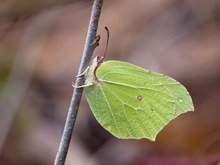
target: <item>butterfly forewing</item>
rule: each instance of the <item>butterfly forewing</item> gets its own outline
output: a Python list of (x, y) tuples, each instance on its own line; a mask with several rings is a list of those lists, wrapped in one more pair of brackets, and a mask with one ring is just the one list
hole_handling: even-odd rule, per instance
[(146, 138), (154, 140), (159, 131), (173, 119), (180, 114), (192, 110), (192, 101), (186, 89), (177, 81), (167, 76), (149, 71), (128, 63), (117, 61), (108, 61), (101, 64), (96, 71), (96, 76), (98, 77), (99, 81), (92, 86), (86, 88), (86, 96), (92, 111), (98, 122), (106, 129), (118, 138), (133, 138), (137, 139), (142, 138)]

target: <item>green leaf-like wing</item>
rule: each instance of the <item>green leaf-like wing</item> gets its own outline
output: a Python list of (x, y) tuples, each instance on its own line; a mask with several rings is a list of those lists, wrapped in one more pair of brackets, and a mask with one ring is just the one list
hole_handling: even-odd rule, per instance
[[(93, 82), (93, 86), (86, 87), (86, 98), (94, 115), (97, 120), (104, 128), (117, 137), (125, 139), (132, 138), (136, 139), (147, 138), (151, 140), (155, 140), (156, 136), (162, 128), (166, 125), (173, 119), (179, 115), (188, 111), (193, 111), (193, 106), (191, 98), (185, 87), (175, 80), (167, 76), (149, 71), (128, 63), (117, 61), (108, 61), (103, 63), (97, 68), (96, 73), (98, 80)], [(91, 74), (86, 76), (86, 80), (90, 80), (92, 72)]]

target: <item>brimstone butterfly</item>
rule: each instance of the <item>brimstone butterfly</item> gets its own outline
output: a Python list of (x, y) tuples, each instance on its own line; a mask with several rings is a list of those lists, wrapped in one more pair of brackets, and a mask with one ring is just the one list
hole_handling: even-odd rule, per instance
[(98, 122), (107, 130), (115, 136), (124, 139), (136, 139), (147, 138), (154, 141), (157, 135), (171, 120), (188, 111), (193, 111), (193, 105), (191, 97), (185, 87), (175, 80), (167, 76), (147, 70), (125, 62), (110, 60), (112, 61), (103, 62), (107, 48), (109, 36), (109, 31), (107, 27), (105, 27), (108, 36), (105, 53), (102, 57), (98, 56), (93, 60), (92, 65), (88, 67), (82, 75), (85, 75), (85, 85), (76, 88), (85, 87), (86, 89), (86, 98), (93, 113)]
[(156, 136), (162, 128), (166, 125), (173, 119), (179, 115), (188, 111), (193, 111), (193, 105), (191, 97), (185, 87), (175, 80), (167, 76), (147, 70), (125, 62), (111, 60), (103, 63), (103, 57), (97, 56), (93, 61), (91, 66), (85, 71), (85, 85), (83, 85), (86, 89), (86, 98), (93, 113), (98, 122), (107, 130), (115, 136), (119, 138), (126, 139), (132, 138), (134, 139), (147, 138), (151, 140), (155, 140)]

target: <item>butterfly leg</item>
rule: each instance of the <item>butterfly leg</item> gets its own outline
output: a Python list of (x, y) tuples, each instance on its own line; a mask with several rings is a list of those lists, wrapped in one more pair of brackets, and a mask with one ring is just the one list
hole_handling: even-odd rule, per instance
[(94, 84), (91, 82), (80, 86), (76, 86), (73, 82), (72, 85), (75, 89), (76, 88), (82, 88), (90, 86), (92, 86)]
[(89, 66), (83, 71), (84, 72), (76, 76), (76, 79), (78, 77), (82, 77), (83, 76), (88, 72), (89, 68)]

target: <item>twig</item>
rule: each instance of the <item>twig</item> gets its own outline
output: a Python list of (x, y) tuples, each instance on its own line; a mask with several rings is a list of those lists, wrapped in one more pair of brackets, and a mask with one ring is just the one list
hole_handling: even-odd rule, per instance
[[(74, 89), (71, 100), (70, 105), (65, 124), (64, 129), (57, 154), (55, 160), (54, 165), (64, 165), (68, 150), (73, 130), (75, 123), (80, 102), (83, 90), (83, 88), (74, 88)], [(94, 50), (98, 45), (99, 37), (96, 37), (97, 27), (98, 29), (98, 23), (101, 12), (101, 8), (104, 0), (94, 0), (88, 30), (86, 40), (82, 57), (78, 73), (78, 75), (81, 75), (86, 68), (87, 68), (93, 52)], [(78, 76), (76, 80), (76, 86), (80, 86), (83, 85), (84, 81), (84, 77), (82, 76)]]

